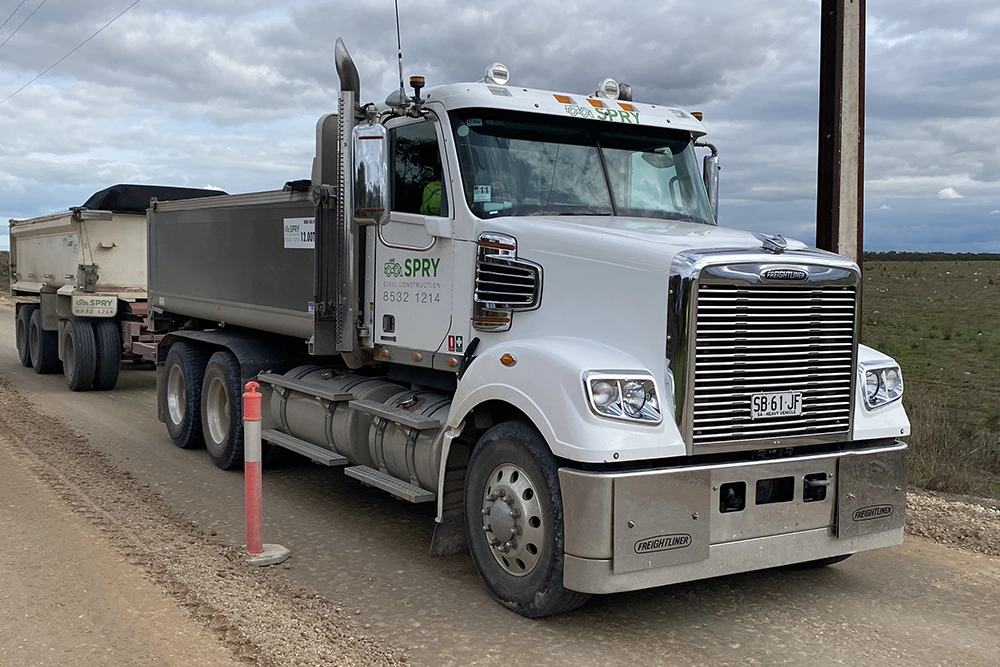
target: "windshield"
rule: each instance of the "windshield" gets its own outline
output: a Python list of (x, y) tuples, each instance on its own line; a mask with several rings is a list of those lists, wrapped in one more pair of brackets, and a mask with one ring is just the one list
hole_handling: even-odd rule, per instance
[(451, 119), (460, 163), (465, 197), (472, 212), (480, 218), (514, 215), (555, 215), (630, 216), (715, 224), (702, 180), (689, 132), (637, 126), (625, 126), (599, 121), (570, 120), (481, 109), (452, 111)]

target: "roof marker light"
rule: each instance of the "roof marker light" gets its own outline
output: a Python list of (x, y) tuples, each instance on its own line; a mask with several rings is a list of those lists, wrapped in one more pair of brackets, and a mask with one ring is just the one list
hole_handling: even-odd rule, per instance
[(617, 100), (620, 93), (620, 88), (618, 83), (614, 79), (606, 78), (600, 84), (596, 93), (597, 96), (609, 99)]
[(588, 98), (587, 100), (590, 105), (596, 108), (605, 108), (604, 103), (600, 99)]
[(554, 98), (561, 104), (573, 104), (573, 101), (571, 97), (567, 95), (558, 94), (554, 94)]
[(485, 82), (502, 86), (507, 84), (509, 80), (509, 71), (506, 66), (501, 63), (497, 62), (488, 67), (485, 74)]
[(703, 121), (703, 112), (697, 111), (693, 112), (690, 112), (690, 115), (699, 121)]
[(625, 111), (631, 112), (635, 112), (635, 108), (632, 104), (625, 102), (619, 102), (619, 107)]

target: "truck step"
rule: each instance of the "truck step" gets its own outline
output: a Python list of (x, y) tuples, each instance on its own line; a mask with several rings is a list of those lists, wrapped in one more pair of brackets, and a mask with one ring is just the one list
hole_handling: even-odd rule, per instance
[(350, 401), (349, 406), (359, 411), (375, 417), (383, 418), (410, 428), (421, 430), (441, 427), (441, 420), (420, 416), (399, 408), (389, 406), (383, 403), (367, 399), (360, 399)]
[(266, 429), (261, 432), (262, 439), (280, 447), (294, 451), (307, 457), (318, 463), (329, 466), (348, 465), (348, 459), (336, 453), (279, 431), (272, 429)]
[(345, 474), (360, 481), (365, 484), (381, 489), (395, 496), (413, 503), (432, 502), (435, 498), (435, 493), (403, 481), (367, 466), (362, 466), (345, 467)]
[(283, 388), (335, 402), (340, 402), (349, 401), (354, 398), (354, 394), (329, 391), (323, 388), (310, 383), (303, 382), (277, 374), (265, 372), (259, 374), (257, 377), (258, 382), (265, 383), (277, 387)]

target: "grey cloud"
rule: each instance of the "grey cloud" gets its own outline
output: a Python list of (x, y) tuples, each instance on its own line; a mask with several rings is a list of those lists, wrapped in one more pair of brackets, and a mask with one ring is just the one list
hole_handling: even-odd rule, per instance
[[(344, 36), (360, 70), (364, 99), (381, 100), (396, 84), (396, 38), (391, 1), (364, 3), (299, 1), (279, 5), (261, 0), (173, 0), (169, 3), (142, 3), (46, 77), (0, 108), (0, 213), (36, 214), (76, 203), (95, 189), (126, 179), (201, 185), (212, 183), (234, 192), (270, 188), (308, 173), (315, 119), (333, 108), (338, 85), (332, 57), (334, 38)], [(812, 240), (815, 205), (819, 0), (744, 0), (713, 3), (665, 2), (659, 4), (592, 0), (480, 3), (403, 1), (400, 6), (406, 73), (426, 75), (430, 84), (479, 79), (490, 61), (505, 61), (515, 84), (580, 93), (592, 91), (605, 75), (630, 82), (640, 100), (703, 109), (712, 140), (723, 150), (723, 221)], [(868, 218), (869, 239), (875, 244), (934, 236), (899, 231), (934, 229), (933, 217), (947, 213), (919, 202), (962, 205), (948, 212), (950, 226), (964, 229), (945, 243), (984, 244), (993, 230), (981, 222), (1000, 202), (1000, 121), (999, 43), (1000, 16), (993, 1), (972, 0), (944, 5), (935, 0), (886, 0), (869, 4), (867, 185), (869, 201), (892, 207)], [(51, 63), (119, 11), (102, 0), (50, 0), (0, 54), (0, 99)], [(964, 200), (938, 201), (935, 194), (949, 185), (964, 194)]]

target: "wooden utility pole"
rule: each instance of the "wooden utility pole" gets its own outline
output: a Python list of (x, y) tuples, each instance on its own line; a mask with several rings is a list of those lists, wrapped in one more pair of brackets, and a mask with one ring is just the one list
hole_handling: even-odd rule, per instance
[(864, 126), (866, 11), (865, 0), (822, 0), (820, 61), (819, 132), (816, 243), (817, 247), (842, 254), (861, 264), (863, 244), (864, 189)]

